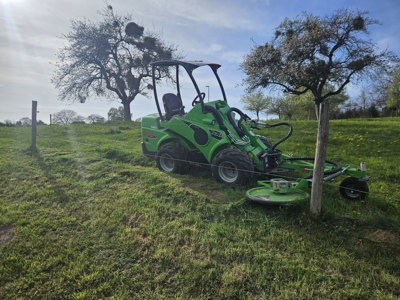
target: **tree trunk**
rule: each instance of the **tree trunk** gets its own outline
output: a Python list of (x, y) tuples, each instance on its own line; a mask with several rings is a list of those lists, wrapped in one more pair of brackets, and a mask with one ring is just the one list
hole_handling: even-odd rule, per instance
[(131, 121), (131, 116), (130, 103), (123, 102), (122, 105), (123, 103), (124, 113), (124, 121)]
[(315, 105), (315, 111), (316, 119), (319, 120), (320, 118), (320, 113), (319, 115), (320, 111), (320, 106), (319, 105)]
[(317, 215), (321, 212), (321, 205), (323, 185), (324, 169), (326, 157), (328, 139), (329, 131), (329, 105), (328, 101), (323, 101), (319, 106), (319, 118), (318, 129), (317, 142), (315, 156), (312, 184), (311, 196), (310, 205), (310, 210), (312, 214)]

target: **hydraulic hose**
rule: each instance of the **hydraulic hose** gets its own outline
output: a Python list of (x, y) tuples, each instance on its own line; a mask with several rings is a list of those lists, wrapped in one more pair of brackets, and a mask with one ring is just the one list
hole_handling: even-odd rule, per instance
[(289, 130), (286, 136), (285, 136), (279, 140), (274, 144), (272, 146), (269, 152), (273, 153), (277, 146), (284, 142), (285, 141), (292, 135), (293, 129), (292, 125), (286, 122), (281, 122), (272, 125), (266, 124), (265, 125), (266, 128), (272, 128), (281, 126), (285, 126), (289, 127)]
[[(241, 138), (243, 138), (245, 134), (240, 125), (243, 120), (250, 120), (250, 117), (244, 113), (240, 110), (236, 108), (232, 107), (227, 112), (227, 117), (229, 121), (234, 129), (238, 134)], [(239, 127), (236, 123), (232, 115), (232, 112), (235, 112), (239, 114), (240, 116), (240, 120), (238, 121)]]

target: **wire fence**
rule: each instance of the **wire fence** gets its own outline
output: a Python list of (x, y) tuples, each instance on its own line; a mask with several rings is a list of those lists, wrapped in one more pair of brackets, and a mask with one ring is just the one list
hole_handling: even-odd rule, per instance
[[(296, 181), (303, 178), (310, 182), (310, 188), (311, 186), (312, 178), (296, 177), (285, 174), (287, 172), (294, 171), (289, 169), (281, 169), (277, 168), (278, 172), (271, 172), (267, 173), (256, 170), (253, 170), (252, 173), (253, 175), (266, 178), (265, 180), (269, 180), (267, 178), (274, 179), (278, 178), (287, 180), (288, 181)], [(185, 163), (192, 165), (198, 166), (198, 167), (211, 169), (214, 167), (229, 169), (233, 168), (228, 167), (205, 162), (197, 162), (191, 161), (186, 159), (176, 158), (170, 156), (166, 159), (176, 162)], [(355, 188), (352, 188), (344, 186), (339, 186), (343, 190), (347, 190), (348, 192), (361, 193), (366, 193), (366, 190), (359, 190)], [(329, 181), (324, 181), (324, 185), (332, 187), (338, 187), (338, 184), (333, 183), (334, 179)], [(245, 169), (236, 168), (236, 172), (249, 172), (249, 170)], [(155, 160), (159, 157), (156, 155), (148, 155), (146, 156)], [(368, 194), (371, 194), (379, 196), (383, 196), (382, 194), (376, 193), (371, 193), (369, 190)], [(309, 171), (312, 177), (312, 170)]]

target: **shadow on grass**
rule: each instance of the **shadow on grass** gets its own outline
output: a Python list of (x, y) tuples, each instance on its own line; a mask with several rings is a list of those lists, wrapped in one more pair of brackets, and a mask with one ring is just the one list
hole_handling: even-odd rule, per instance
[(28, 153), (32, 156), (36, 158), (38, 165), (45, 175), (47, 179), (47, 180), (51, 185), (50, 189), (54, 193), (54, 197), (57, 202), (60, 203), (66, 203), (70, 200), (64, 189), (60, 187), (60, 185), (57, 180), (57, 179), (52, 173), (52, 169), (50, 165), (46, 164), (46, 163), (43, 157), (40, 152), (36, 147), (36, 149), (29, 148)]

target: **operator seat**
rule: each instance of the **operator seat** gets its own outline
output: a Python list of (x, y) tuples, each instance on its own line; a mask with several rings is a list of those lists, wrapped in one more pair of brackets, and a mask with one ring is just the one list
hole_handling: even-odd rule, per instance
[(180, 97), (172, 93), (166, 93), (168, 94), (164, 94), (162, 98), (166, 114), (165, 116), (166, 120), (172, 119), (171, 118), (175, 115), (181, 115), (185, 114), (184, 109), (184, 107), (182, 101)]

